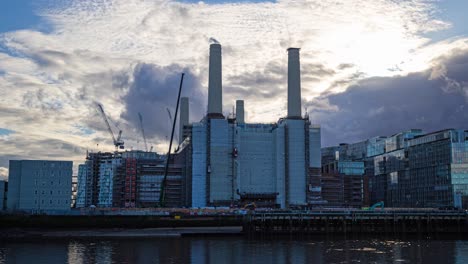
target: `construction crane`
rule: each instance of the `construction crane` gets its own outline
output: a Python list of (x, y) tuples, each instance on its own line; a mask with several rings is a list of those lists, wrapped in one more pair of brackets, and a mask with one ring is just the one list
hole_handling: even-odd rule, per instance
[(119, 132), (117, 138), (115, 138), (114, 134), (110, 126), (108, 119), (106, 115), (103, 107), (101, 104), (97, 103), (98, 109), (106, 124), (108, 130), (111, 135), (116, 151), (119, 149), (124, 149), (124, 142), (121, 138), (122, 132), (122, 130), (119, 130)]
[[(184, 73), (182, 73), (180, 83), (175, 112), (172, 128), (170, 141), (169, 142), (169, 149), (167, 155), (164, 176), (161, 184), (160, 195), (160, 200), (159, 204), (161, 208), (165, 206), (165, 190), (168, 172), (169, 165), (171, 154), (172, 142), (173, 140), (178, 111), (180, 99), (182, 88), (184, 76)], [(170, 113), (170, 111), (167, 112)]]
[(148, 152), (147, 142), (146, 139), (144, 131), (143, 122), (143, 118), (141, 114), (142, 113), (138, 113), (140, 124), (141, 131), (143, 138), (146, 152)]

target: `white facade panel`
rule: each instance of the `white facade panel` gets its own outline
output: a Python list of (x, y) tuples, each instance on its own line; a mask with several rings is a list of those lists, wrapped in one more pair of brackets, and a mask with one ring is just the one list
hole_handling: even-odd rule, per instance
[(305, 149), (305, 120), (287, 120), (288, 137), (287, 142), (288, 154), (287, 152), (288, 168), (288, 201), (289, 205), (301, 205), (306, 204), (306, 172)]
[(229, 137), (230, 133), (229, 132), (229, 125), (226, 119), (212, 119), (210, 127), (210, 177), (209, 175), (210, 183), (210, 202), (233, 200), (233, 174), (232, 168), (233, 162), (232, 157), (233, 143), (233, 139)]
[(275, 139), (274, 144), (276, 148), (275, 149), (276, 161), (275, 166), (276, 164), (276, 171), (275, 169), (276, 175), (276, 192), (278, 193), (277, 198), (277, 204), (279, 204), (281, 208), (286, 208), (286, 198), (285, 171), (285, 128), (283, 123), (275, 130)]
[(268, 129), (253, 131), (248, 129), (240, 130), (240, 146), (238, 150), (238, 160), (241, 166), (239, 170), (240, 174), (240, 192), (253, 193), (276, 193), (275, 170), (276, 157), (275, 154), (275, 145), (273, 144), (274, 136), (269, 125)]
[(206, 203), (207, 173), (207, 130), (206, 124), (202, 123), (194, 123), (192, 129), (192, 199), (191, 201), (192, 207), (206, 207), (207, 203)]

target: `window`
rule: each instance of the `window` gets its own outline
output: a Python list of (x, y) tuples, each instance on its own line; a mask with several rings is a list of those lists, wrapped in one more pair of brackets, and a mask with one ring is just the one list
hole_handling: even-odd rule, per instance
[(50, 191), (51, 196), (53, 193), (53, 191)]

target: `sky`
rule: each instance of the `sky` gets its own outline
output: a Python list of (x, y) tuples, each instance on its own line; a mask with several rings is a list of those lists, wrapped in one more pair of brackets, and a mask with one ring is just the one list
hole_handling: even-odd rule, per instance
[(180, 76), (185, 71), (183, 96), (190, 97), (190, 120), (195, 123), (202, 118), (207, 108), (208, 57), (210, 38), (216, 39), (223, 46), (223, 107), (226, 115), (231, 112), (236, 99), (244, 99), (248, 122), (271, 123), (286, 115), (287, 81), (287, 47), (301, 47), (301, 70), (303, 111), (308, 113), (313, 123), (322, 125), (322, 146), (329, 146), (344, 142), (352, 143), (376, 136), (389, 135), (412, 128), (420, 128), (427, 132), (450, 128), (468, 129), (468, 1), (462, 0), (280, 0), (274, 1), (106, 0), (4, 0), (0, 5), (0, 178), (7, 178), (9, 159), (73, 160), (75, 167), (85, 159), (86, 151), (114, 151), (111, 137), (97, 108), (97, 102), (103, 105), (115, 135), (120, 129), (127, 149), (144, 149), (138, 114), (142, 114), (148, 145), (160, 152), (167, 152), (171, 121), (167, 111), (173, 116)]

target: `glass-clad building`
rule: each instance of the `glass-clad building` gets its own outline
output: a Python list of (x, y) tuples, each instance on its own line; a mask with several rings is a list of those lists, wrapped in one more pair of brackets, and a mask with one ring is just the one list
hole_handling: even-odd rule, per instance
[(364, 188), (363, 197), (369, 197), (369, 205), (382, 201), (389, 207), (415, 208), (420, 207), (433, 208), (448, 207), (468, 208), (468, 130), (449, 129), (426, 134), (419, 129), (412, 129), (387, 137), (378, 137), (352, 144), (342, 144), (336, 147), (330, 147), (322, 152), (322, 163), (327, 164), (330, 160), (345, 161), (363, 161), (365, 166), (364, 183), (368, 177), (368, 188)]

